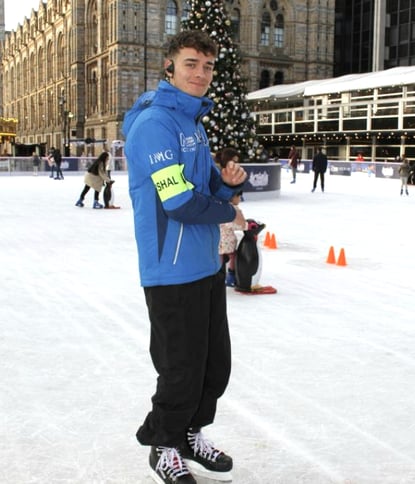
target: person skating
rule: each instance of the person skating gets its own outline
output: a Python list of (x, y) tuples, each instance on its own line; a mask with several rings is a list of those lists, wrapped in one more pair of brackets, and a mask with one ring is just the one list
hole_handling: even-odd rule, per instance
[(48, 151), (47, 161), (50, 168), (50, 173), (49, 177), (52, 178), (56, 177), (55, 176), (56, 164), (54, 157), (54, 154), (55, 148), (53, 147)]
[(102, 209), (103, 205), (99, 203), (99, 195), (104, 183), (110, 183), (111, 181), (106, 172), (106, 164), (108, 156), (108, 152), (103, 151), (99, 156), (90, 166), (84, 176), (84, 181), (85, 185), (76, 204), (77, 207), (84, 207), (84, 199), (90, 188), (94, 188), (94, 198), (93, 209)]
[(61, 167), (62, 161), (62, 157), (61, 153), (59, 149), (54, 149), (53, 153), (53, 157), (56, 165), (56, 175), (54, 179), (57, 180), (63, 180), (64, 178), (63, 173)]
[(155, 394), (152, 399), (152, 407), (136, 434), (139, 444), (151, 446), (150, 465), (153, 479), (159, 483), (192, 484), (197, 483), (191, 472), (204, 473), (216, 479), (229, 480), (232, 467), (232, 458), (219, 450), (205, 438), (201, 428), (213, 423), (218, 400), (227, 387), (231, 364), (230, 338), (226, 310), (226, 289), (218, 252), (219, 224), (232, 221), (244, 225), (245, 221), (240, 211), (229, 203), (234, 193), (240, 190), (247, 174), (238, 163), (231, 163), (220, 173), (212, 159), (206, 132), (201, 121), (213, 107), (213, 102), (205, 96), (213, 77), (217, 46), (205, 31), (184, 31), (171, 38), (164, 66), (166, 79), (161, 81), (156, 91), (142, 95), (124, 118), (125, 151), (128, 162), (129, 190), (133, 205), (141, 284), (144, 290), (151, 325), (150, 352), (158, 376)]
[(405, 154), (403, 154), (401, 160), (402, 160), (398, 170), (400, 177), (401, 184), (400, 195), (402, 195), (405, 189), (406, 196), (407, 195), (409, 195), (408, 188), (408, 180), (410, 172), (410, 167), (409, 160), (407, 159)]
[(291, 169), (292, 175), (292, 181), (289, 183), (293, 184), (296, 183), (296, 176), (297, 172), (298, 164), (300, 161), (300, 155), (298, 151), (294, 145), (292, 145), (289, 152), (288, 157), (288, 163)]
[(328, 164), (328, 160), (326, 155), (322, 152), (322, 147), (319, 147), (317, 154), (313, 158), (312, 165), (312, 169), (314, 172), (314, 176), (312, 192), (316, 190), (318, 179), (320, 177), (321, 191), (324, 192), (325, 186), (325, 173), (327, 169)]
[(32, 155), (33, 175), (36, 176), (38, 175), (39, 169), (41, 162), (41, 160), (37, 152), (33, 151)]

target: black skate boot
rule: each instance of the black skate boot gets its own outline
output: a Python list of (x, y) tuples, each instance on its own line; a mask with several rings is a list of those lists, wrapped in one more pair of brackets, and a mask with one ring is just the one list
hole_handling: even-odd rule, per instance
[(190, 428), (187, 432), (187, 440), (183, 445), (179, 447), (180, 453), (191, 471), (196, 475), (220, 481), (232, 481), (231, 471), (233, 466), (232, 458), (214, 447), (212, 443), (205, 438), (199, 428)]
[(159, 484), (197, 484), (196, 481), (191, 474), (179, 452), (176, 448), (160, 447), (156, 447), (152, 446), (150, 452), (149, 461), (151, 469), (151, 476), (154, 481)]

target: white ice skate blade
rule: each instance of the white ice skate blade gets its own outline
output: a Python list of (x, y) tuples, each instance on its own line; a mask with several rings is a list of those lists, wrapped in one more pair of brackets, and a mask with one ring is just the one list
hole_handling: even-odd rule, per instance
[(150, 473), (150, 477), (158, 484), (164, 484), (164, 482), (158, 474), (151, 468)]
[(190, 459), (184, 459), (185, 463), (192, 474), (202, 477), (205, 477), (213, 480), (225, 482), (232, 482), (232, 475), (230, 471), (224, 472), (220, 472), (212, 471), (208, 470), (200, 464)]

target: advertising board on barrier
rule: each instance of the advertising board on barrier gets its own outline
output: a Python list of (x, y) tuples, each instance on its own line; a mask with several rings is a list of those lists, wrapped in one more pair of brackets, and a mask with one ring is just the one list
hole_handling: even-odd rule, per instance
[(400, 164), (398, 163), (377, 163), (376, 166), (376, 177), (385, 178), (400, 178), (399, 172), (399, 168)]
[(247, 164), (243, 164), (243, 167), (247, 173), (247, 178), (243, 187), (243, 192), (264, 192), (281, 190), (281, 163), (266, 163), (262, 164), (252, 163)]
[(329, 171), (330, 175), (334, 175), (351, 176), (351, 174), (352, 168), (350, 162), (330, 161), (329, 164)]
[[(298, 162), (297, 171), (297, 173), (309, 173), (311, 169), (312, 161), (310, 160), (302, 160)], [(281, 167), (289, 171), (291, 169), (288, 163), (288, 160), (284, 159), (281, 159), (280, 162), (281, 163)]]

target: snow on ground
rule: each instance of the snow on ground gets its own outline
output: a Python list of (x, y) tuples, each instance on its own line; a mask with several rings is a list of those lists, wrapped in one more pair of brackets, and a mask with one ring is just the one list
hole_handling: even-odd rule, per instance
[[(415, 330), (413, 277), (415, 270), (413, 219), (415, 191), (411, 186), (409, 197), (399, 195), (399, 182), (353, 173), (351, 177), (327, 176), (326, 191), (311, 193), (312, 174), (299, 174), (297, 183), (291, 186), (289, 174), (284, 170), (280, 197), (267, 200), (246, 200), (241, 206), (246, 216), (265, 222), (268, 230), (276, 236), (278, 250), (263, 249), (263, 283), (277, 286), (278, 295), (242, 296), (228, 288), (233, 351), (233, 373), (225, 396), (220, 400), (215, 424), (204, 430), (208, 437), (234, 457), (234, 484), (392, 484), (415, 483)], [(116, 202), (122, 210), (92, 210), (92, 192), (83, 210), (73, 206), (84, 184), (81, 175), (67, 175), (64, 181), (51, 180), (48, 176), (0, 176), (1, 376), (0, 412), (1, 416), (0, 481), (6, 484), (148, 484), (148, 449), (137, 445), (134, 433), (149, 409), (156, 378), (148, 353), (149, 327), (143, 294), (138, 282), (137, 260), (126, 174), (115, 173)], [(330, 246), (345, 250), (347, 267), (325, 263)]]

